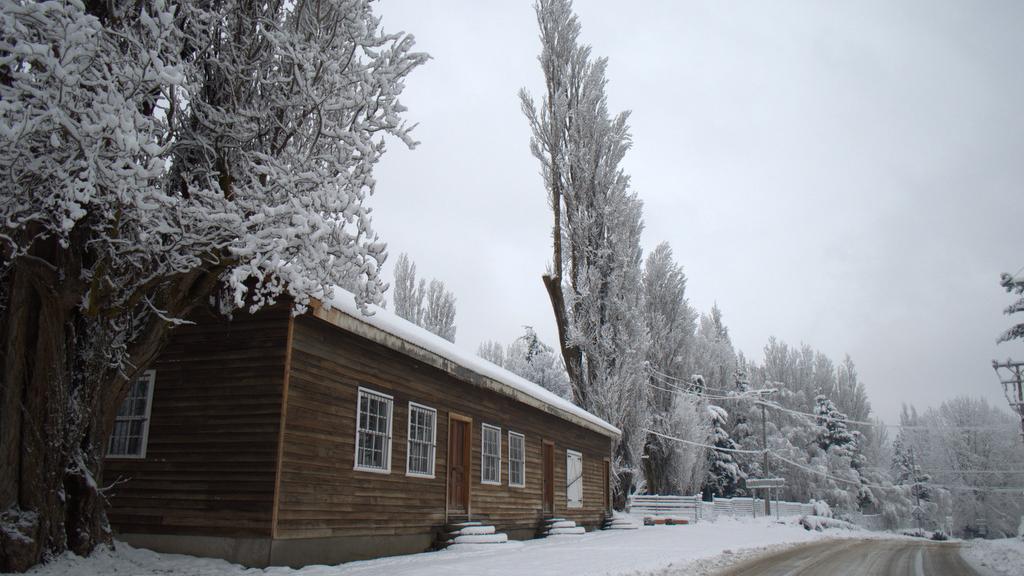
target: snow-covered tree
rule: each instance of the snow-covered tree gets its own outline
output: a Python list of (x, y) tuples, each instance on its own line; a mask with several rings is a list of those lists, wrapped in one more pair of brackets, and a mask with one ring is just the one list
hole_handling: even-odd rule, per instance
[(834, 404), (825, 395), (818, 395), (815, 400), (816, 404), (815, 413), (816, 443), (822, 451), (838, 450), (841, 454), (848, 452), (854, 445), (854, 437), (847, 428), (846, 415), (838, 411)]
[(417, 284), (415, 263), (403, 252), (397, 258), (394, 271), (395, 282), (392, 293), (392, 299), (395, 314), (417, 325), (422, 325), (423, 319), (423, 303), (426, 290), (426, 280), (420, 279)]
[(931, 509), (929, 504), (933, 498), (933, 492), (930, 486), (931, 476), (923, 471), (917, 460), (917, 454), (913, 445), (904, 444), (905, 436), (902, 431), (895, 441), (892, 468), (894, 484), (908, 487), (909, 503), (910, 508), (909, 514), (919, 526), (927, 524)]
[(384, 33), (368, 1), (297, 0), (293, 2), (224, 1), (215, 3), (109, 2), (0, 0), (0, 268), (0, 548), (0, 571), (21, 570), (67, 548), (82, 555), (110, 538), (102, 498), (96, 487), (106, 443), (129, 382), (158, 355), (172, 327), (198, 306), (259, 308), (286, 294), (300, 307), (339, 284), (353, 291), (360, 305), (379, 302), (384, 288), (378, 274), (386, 249), (372, 229), (367, 200), (374, 190), (373, 170), (389, 136), (414, 146), (399, 100), (407, 75), (428, 57), (412, 51), (412, 36)]
[(726, 429), (729, 417), (727, 411), (719, 406), (708, 405), (707, 410), (711, 428), (710, 443), (718, 450), (707, 450), (709, 464), (702, 490), (706, 497), (711, 496), (729, 498), (735, 494), (739, 481), (745, 477), (730, 450), (734, 450), (739, 447), (730, 437)]
[(423, 317), (423, 327), (429, 331), (451, 342), (455, 341), (456, 328), (455, 323), (455, 297), (451, 292), (447, 291), (443, 282), (435, 279), (430, 282), (426, 295), (426, 304)]
[[(1002, 273), (1000, 281), (1000, 285), (1005, 289), (1007, 293), (1019, 295), (1024, 295), (1024, 277), (1016, 277), (1006, 273)], [(998, 337), (997, 342), (1001, 343), (1020, 339), (1024, 339), (1024, 323), (1019, 323), (1014, 325)], [(1022, 296), (1004, 310), (1004, 314), (1011, 315), (1024, 311), (1024, 296)]]
[[(680, 431), (690, 428), (688, 424), (674, 421), (679, 417), (687, 417), (696, 409), (690, 399), (682, 398), (664, 383), (665, 379), (679, 381), (689, 375), (692, 362), (692, 343), (696, 326), (696, 314), (689, 305), (685, 296), (686, 278), (681, 267), (674, 261), (671, 248), (667, 243), (662, 243), (646, 258), (643, 280), (646, 324), (650, 338), (647, 359), (650, 365), (652, 386), (650, 399), (651, 429), (661, 434), (677, 437)], [(646, 488), (650, 493), (671, 494), (684, 489), (686, 474), (680, 475), (678, 461), (687, 460), (693, 447), (674, 442), (656, 434), (648, 434), (644, 451)]]
[(864, 384), (860, 381), (856, 367), (850, 355), (845, 355), (842, 363), (836, 367), (835, 387), (833, 397), (836, 407), (847, 416), (850, 420), (863, 421), (867, 420), (871, 411), (871, 405)]
[(571, 393), (567, 377), (561, 357), (555, 350), (540, 340), (533, 328), (526, 325), (525, 333), (506, 347), (497, 342), (485, 341), (477, 348), (479, 356), (551, 391), (563, 398), (571, 399)]
[(694, 370), (703, 375), (709, 387), (719, 390), (728, 389), (732, 384), (730, 379), (737, 365), (737, 359), (721, 309), (715, 303), (709, 313), (700, 315), (694, 346)]
[(643, 275), (644, 301), (644, 311), (651, 342), (647, 357), (652, 367), (661, 373), (676, 379), (683, 378), (692, 373), (692, 342), (696, 328), (696, 313), (689, 304), (686, 295), (686, 277), (681, 266), (674, 261), (672, 250), (668, 243), (661, 243), (646, 258)]
[(500, 342), (488, 340), (485, 340), (478, 345), (477, 356), (498, 366), (506, 367), (506, 354), (504, 346)]
[(443, 282), (433, 278), (428, 285), (424, 279), (416, 279), (416, 264), (403, 252), (398, 258), (395, 267), (395, 285), (392, 298), (396, 315), (401, 317), (451, 342), (455, 341), (456, 327), (455, 323), (456, 309), (456, 300), (453, 294), (447, 290)]
[(647, 374), (644, 367), (648, 338), (643, 319), (643, 304), (640, 238), (642, 227), (642, 203), (629, 186), (629, 178), (619, 166), (631, 142), (626, 113), (610, 116), (605, 92), (607, 60), (590, 58), (590, 48), (579, 43), (580, 24), (568, 0), (540, 0), (536, 6), (542, 50), (539, 60), (545, 76), (546, 92), (538, 106), (524, 89), (521, 93), (522, 107), (532, 129), (531, 150), (542, 166), (542, 175), (553, 212), (553, 261), (543, 280), (554, 312), (560, 347), (576, 403), (619, 427), (624, 432), (615, 450), (616, 499), (619, 506), (634, 484), (646, 433)]
[(979, 530), (978, 520), (983, 520), (990, 536), (999, 537), (1013, 535), (1024, 505), (1019, 496), (1021, 475), (1015, 471), (1024, 470), (1024, 448), (1018, 440), (1016, 418), (978, 398), (957, 397), (946, 401), (936, 408), (930, 408), (920, 415), (911, 410), (901, 420), (902, 428), (898, 437), (893, 467), (896, 482), (906, 488), (912, 506), (917, 504), (915, 496), (921, 496), (920, 512), (908, 516), (920, 521), (923, 526), (930, 529), (944, 525), (947, 516), (952, 516), (954, 532), (962, 536), (976, 535)]
[[(646, 489), (648, 493), (670, 494), (693, 494), (701, 489), (709, 463), (703, 448), (656, 436), (659, 441), (646, 443), (645, 450), (647, 465), (645, 472)], [(676, 394), (671, 397), (670, 409), (666, 412), (654, 415), (651, 428), (666, 436), (702, 442), (711, 435), (710, 421), (707, 417), (705, 401), (692, 396)]]

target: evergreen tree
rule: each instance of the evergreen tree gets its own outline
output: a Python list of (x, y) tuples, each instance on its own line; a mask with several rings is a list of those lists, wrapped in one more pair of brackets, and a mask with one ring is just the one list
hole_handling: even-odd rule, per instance
[[(1020, 295), (1024, 294), (1024, 277), (1016, 277), (1005, 273), (1001, 275), (1000, 285), (1005, 289), (1007, 293)], [(1024, 323), (1019, 323), (1014, 325), (998, 337), (997, 343), (1000, 343), (1020, 339), (1024, 339)], [(1024, 311), (1024, 297), (1021, 297), (1005, 309), (1003, 314), (1010, 315)]]
[(525, 326), (525, 333), (505, 348), (499, 343), (487, 341), (481, 344), (478, 350), (478, 355), (566, 399), (571, 399), (571, 393), (566, 372), (560, 355), (551, 347), (540, 340), (532, 326)]
[(850, 449), (854, 447), (854, 437), (847, 428), (846, 416), (837, 410), (833, 403), (826, 396), (819, 394), (815, 399), (815, 413), (816, 417), (815, 422), (816, 434), (815, 441), (818, 447), (825, 452), (835, 449), (841, 454), (848, 454)]
[(718, 406), (711, 405), (707, 407), (711, 428), (710, 443), (719, 450), (708, 449), (708, 469), (702, 489), (706, 500), (709, 495), (718, 497), (729, 498), (735, 495), (739, 481), (745, 477), (741, 471), (732, 453), (727, 450), (736, 450), (739, 446), (731, 439), (725, 428), (729, 417), (727, 411)]
[(923, 501), (931, 501), (931, 490), (928, 484), (931, 480), (930, 474), (923, 473), (920, 465), (916, 462), (917, 456), (913, 447), (905, 444), (904, 435), (902, 431), (894, 443), (892, 469), (894, 484), (910, 487), (912, 497), (918, 498)]
[(867, 467), (867, 460), (862, 451), (863, 437), (859, 431), (853, 430), (851, 434), (853, 438), (852, 446), (850, 452), (850, 469), (855, 472), (861, 484), (857, 489), (856, 495), (858, 507), (863, 510), (877, 503), (873, 493), (868, 486)]

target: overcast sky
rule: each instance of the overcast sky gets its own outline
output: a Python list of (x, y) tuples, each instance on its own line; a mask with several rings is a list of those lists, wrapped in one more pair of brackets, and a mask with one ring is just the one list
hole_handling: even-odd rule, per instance
[[(990, 361), (1024, 356), (1024, 344), (995, 345), (996, 336), (1012, 322), (1000, 311), (1013, 300), (998, 286), (998, 275), (1024, 266), (1024, 2), (918, 2), (612, 2), (578, 1), (583, 40), (608, 59), (610, 109), (630, 111), (634, 146), (624, 165), (645, 205), (644, 252), (668, 240), (688, 277), (687, 297), (700, 312), (719, 304), (738, 350), (759, 361), (768, 336), (814, 346), (837, 360), (850, 353), (879, 416), (893, 422), (902, 401), (924, 408), (960, 394), (980, 395), (1006, 406)], [(374, 224), (389, 246), (388, 281), (398, 253), (409, 252), (421, 276), (443, 279), (457, 297), (457, 344), (472, 351), (485, 338), (509, 343), (530, 324), (552, 345), (556, 340), (551, 309), (540, 278), (551, 258), (551, 214), (516, 93), (522, 86), (539, 95), (544, 83), (536, 59), (539, 43), (532, 2), (386, 0), (376, 7), (386, 30), (410, 31), (433, 59), (411, 76), (402, 99), (421, 145), (411, 152), (395, 141), (377, 171)]]

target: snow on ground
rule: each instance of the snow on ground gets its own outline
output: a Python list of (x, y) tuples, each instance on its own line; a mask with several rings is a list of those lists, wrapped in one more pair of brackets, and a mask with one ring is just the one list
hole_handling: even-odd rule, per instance
[(68, 554), (28, 573), (37, 576), (79, 575), (84, 576), (326, 576), (481, 576), (518, 574), (559, 576), (577, 574), (628, 576), (677, 574), (683, 572), (701, 574), (750, 557), (755, 554), (784, 547), (789, 544), (815, 541), (823, 538), (876, 537), (880, 535), (858, 530), (806, 531), (793, 518), (779, 523), (771, 519), (722, 519), (685, 526), (650, 526), (635, 530), (596, 531), (580, 536), (563, 536), (497, 545), (465, 546), (441, 551), (355, 562), (334, 566), (308, 566), (298, 570), (286, 568), (248, 569), (224, 561), (157, 553), (119, 543), (116, 550), (102, 550), (85, 559)]
[(975, 540), (967, 541), (962, 544), (962, 556), (982, 574), (997, 576), (1019, 576), (1024, 568), (1024, 540), (1017, 538), (1007, 538), (994, 540)]

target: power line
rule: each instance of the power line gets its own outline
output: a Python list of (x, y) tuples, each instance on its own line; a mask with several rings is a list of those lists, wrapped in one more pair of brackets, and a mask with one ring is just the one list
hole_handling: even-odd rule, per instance
[[(833, 475), (826, 471), (820, 470), (794, 461), (770, 450), (750, 450), (725, 448), (692, 441), (664, 434), (645, 428), (645, 432), (670, 440), (702, 448), (724, 452), (753, 455), (767, 454), (781, 461), (803, 470), (837, 481), (857, 486), (861, 486), (883, 490), (900, 490), (904, 485), (883, 485), (866, 482), (851, 480)], [(1015, 494), (1024, 494), (1024, 487), (955, 486), (929, 483), (917, 483), (928, 487), (951, 490)]]
[[(790, 460), (773, 452), (769, 451), (769, 454), (774, 457), (798, 468), (838, 481), (859, 486), (863, 486), (885, 490), (896, 490), (906, 485), (895, 485), (887, 486), (876, 484), (854, 481), (835, 476), (825, 471), (815, 469)], [(999, 493), (1020, 494), (1024, 495), (1024, 487), (991, 487), (969, 486), (955, 486), (927, 483), (915, 483), (931, 488), (939, 488), (949, 490), (972, 491)]]
[(1024, 474), (1024, 470), (931, 470), (922, 468), (923, 472), (938, 474)]
[[(966, 430), (1001, 431), (1005, 431), (1007, 427), (989, 426), (962, 426), (946, 425), (938, 426), (887, 424), (883, 422), (876, 422), (862, 421), (846, 419), (844, 423), (865, 426), (917, 430), (934, 430), (943, 429)], [(836, 419), (824, 415), (818, 415), (784, 407), (772, 402), (762, 401), (758, 401), (757, 404), (795, 415), (812, 418), (824, 418), (831, 421)]]
[[(664, 379), (673, 380), (677, 382), (680, 382), (688, 386), (692, 389), (694, 385), (692, 381), (670, 375), (660, 371), (653, 367), (649, 366), (650, 371), (660, 376)], [(731, 394), (735, 391), (711, 387), (705, 384), (702, 389), (711, 390), (723, 394)]]
[(670, 440), (680, 442), (686, 444), (713, 450), (732, 453), (760, 455), (765, 451), (761, 450), (756, 450), (734, 449), (714, 446), (671, 436), (645, 428), (644, 431), (651, 434)]
[[(694, 398), (709, 400), (754, 400), (756, 405), (764, 405), (775, 410), (809, 418), (823, 418), (829, 421), (837, 420), (829, 415), (811, 413), (784, 407), (774, 403), (760, 400), (759, 389), (754, 389), (747, 393), (734, 394), (727, 396), (720, 396), (697, 393), (656, 377), (658, 382), (671, 387), (672, 389), (661, 387), (651, 382), (647, 382), (647, 385), (671, 394), (680, 394)], [(884, 422), (869, 422), (862, 420), (856, 420), (844, 419), (845, 423), (863, 426), (909, 429), (933, 430), (938, 429), (977, 430), (1004, 431), (1008, 429), (1004, 426), (955, 426), (951, 425), (933, 426), (906, 424), (888, 424)]]
[(660, 383), (671, 388), (671, 389), (662, 388), (650, 382), (647, 384), (655, 388), (666, 392), (682, 394), (703, 399), (716, 400), (735, 400), (745, 398), (750, 398), (750, 396), (731, 395), (727, 396), (717, 395), (712, 395), (696, 392), (689, 391), (681, 388), (669, 382), (662, 381), (655, 376), (655, 379)]

